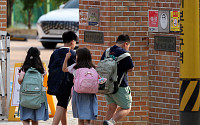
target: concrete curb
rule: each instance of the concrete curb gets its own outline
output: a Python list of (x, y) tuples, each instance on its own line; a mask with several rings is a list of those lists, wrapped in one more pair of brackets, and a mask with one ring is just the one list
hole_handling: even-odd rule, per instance
[(26, 41), (28, 39), (37, 39), (37, 36), (35, 35), (22, 35), (14, 34), (10, 34), (11, 36), (11, 40), (24, 41)]

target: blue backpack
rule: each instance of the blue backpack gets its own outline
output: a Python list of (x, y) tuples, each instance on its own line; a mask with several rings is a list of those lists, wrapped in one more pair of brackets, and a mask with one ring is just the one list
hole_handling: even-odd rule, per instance
[(45, 103), (46, 109), (47, 107), (46, 90), (45, 86), (44, 88), (43, 85), (43, 77), (41, 73), (37, 70), (34, 68), (30, 67), (26, 72), (22, 83), (20, 87), (20, 105), (24, 107), (32, 109), (36, 109), (40, 108), (42, 103)]

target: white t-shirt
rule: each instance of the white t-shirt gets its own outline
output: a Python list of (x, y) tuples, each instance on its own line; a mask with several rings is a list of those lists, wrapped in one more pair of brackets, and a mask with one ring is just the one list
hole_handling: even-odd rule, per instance
[(75, 71), (74, 66), (77, 64), (75, 63), (69, 66), (68, 67), (68, 72), (74, 75), (75, 77), (75, 73), (76, 69)]

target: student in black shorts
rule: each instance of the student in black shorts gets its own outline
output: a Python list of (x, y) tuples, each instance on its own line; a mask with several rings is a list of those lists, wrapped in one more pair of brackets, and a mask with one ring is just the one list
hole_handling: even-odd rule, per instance
[[(73, 75), (68, 73), (65, 73), (65, 75), (62, 81), (62, 85), (61, 90), (59, 89), (61, 93), (62, 94), (56, 95), (56, 97), (58, 101), (56, 108), (56, 111), (54, 116), (52, 125), (58, 125), (61, 120), (62, 125), (67, 125), (67, 108), (69, 101), (71, 97), (71, 89), (73, 85)], [(75, 63), (76, 59), (76, 54), (74, 50), (73, 49), (75, 48), (77, 39), (78, 39), (77, 35), (73, 32), (72, 31), (68, 31), (68, 32), (63, 33), (62, 38), (64, 43), (64, 47), (57, 49), (53, 52), (50, 58), (50, 59), (48, 67), (50, 67), (54, 64), (52, 63), (57, 59), (55, 55), (55, 54), (60, 56), (58, 57), (63, 59), (62, 60), (61, 64), (63, 64), (66, 55), (69, 51), (70, 48), (71, 56), (67, 63), (68, 63), (69, 66)]]

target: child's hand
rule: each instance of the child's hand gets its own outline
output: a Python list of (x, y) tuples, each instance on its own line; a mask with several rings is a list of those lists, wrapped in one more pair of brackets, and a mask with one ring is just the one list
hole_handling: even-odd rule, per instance
[(24, 70), (20, 70), (22, 71), (17, 74), (19, 75), (24, 75), (25, 74)]
[(47, 74), (46, 69), (43, 75), (43, 77)]
[(19, 73), (18, 83), (21, 85), (22, 82), (25, 74), (24, 70), (21, 70), (20, 74), (19, 72), (18, 75)]
[(69, 59), (71, 57), (71, 53), (69, 48), (69, 51), (66, 55), (66, 59)]

